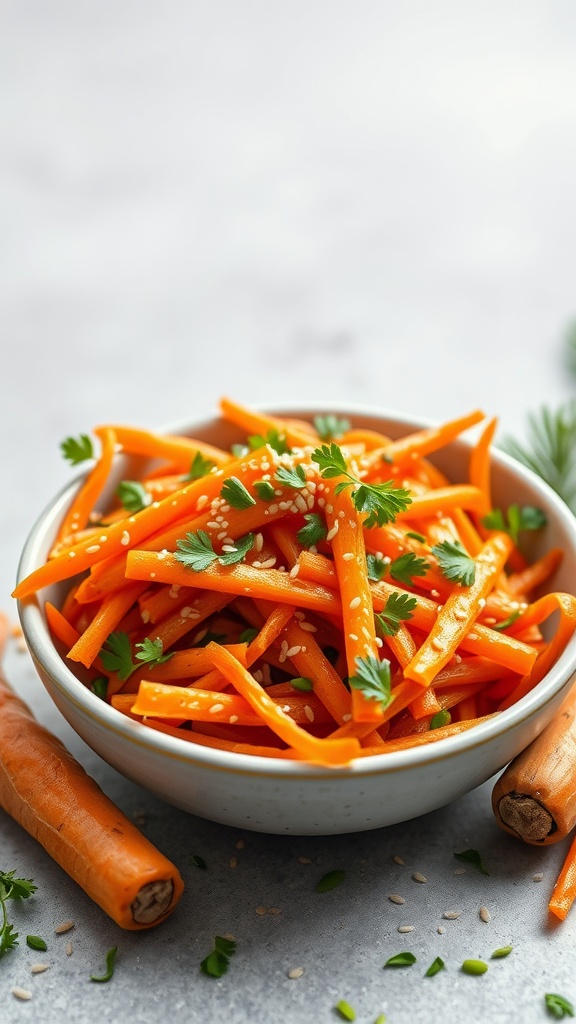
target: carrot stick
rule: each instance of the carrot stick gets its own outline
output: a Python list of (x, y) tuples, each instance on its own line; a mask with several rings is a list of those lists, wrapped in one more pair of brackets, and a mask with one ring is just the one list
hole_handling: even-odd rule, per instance
[(553, 892), (548, 905), (550, 911), (561, 921), (565, 919), (576, 898), (576, 837), (572, 842), (555, 885)]
[(571, 690), (552, 720), (539, 736), (508, 765), (495, 784), (492, 794), (492, 806), (497, 821), (501, 828), (533, 845), (549, 845), (565, 838), (576, 826), (576, 788), (574, 784), (574, 752), (576, 748), (576, 687), (572, 686)]
[(182, 472), (188, 471), (195, 455), (199, 452), (219, 467), (233, 460), (230, 453), (207, 443), (192, 438), (169, 435), (161, 435), (142, 429), (121, 425), (108, 425), (96, 429), (96, 433), (101, 430), (113, 430), (118, 443), (126, 453), (154, 458), (164, 459), (176, 466)]
[(504, 710), (523, 697), (541, 680), (560, 656), (576, 627), (576, 598), (570, 594), (556, 593), (546, 595), (535, 602), (523, 613), (522, 621), (527, 625), (542, 622), (556, 610), (560, 610), (560, 623), (550, 643), (539, 653), (536, 661), (530, 672), (526, 674), (500, 706), (499, 710)]
[(402, 465), (411, 460), (425, 456), (445, 446), (467, 429), (484, 419), (484, 413), (477, 410), (465, 416), (445, 423), (438, 427), (428, 428), (414, 432), (384, 446), (381, 452), (377, 450), (370, 454), (368, 460), (370, 464), (375, 464), (377, 457), (381, 462), (383, 457), (395, 465)]
[(482, 514), (487, 514), (492, 507), (491, 494), (490, 447), (497, 425), (497, 419), (493, 418), (488, 421), (471, 453), (469, 472), (470, 483), (478, 487), (484, 496), (484, 508)]
[[(196, 686), (190, 687), (174, 686), (142, 680), (136, 699), (131, 708), (133, 714), (143, 716), (228, 723), (240, 726), (262, 726), (262, 720), (244, 697), (234, 694), (206, 691)], [(313, 694), (302, 695), (294, 691), (290, 698), (271, 698), (276, 706), (282, 709), (294, 721), (304, 725), (313, 720), (318, 724), (331, 721), (318, 700)]]
[[(38, 723), (27, 706), (13, 692), (4, 677), (0, 674), (0, 806), (11, 815), (120, 927), (133, 930), (147, 928), (159, 923), (173, 911), (183, 891), (183, 883), (177, 868), (148, 841), (109, 799), (59, 741)], [(2, 617), (0, 649), (3, 649), (7, 625)]]
[(290, 445), (316, 445), (317, 441), (316, 433), (311, 425), (309, 431), (283, 420), (250, 410), (225, 397), (220, 400), (220, 411), (225, 418), (243, 429), (249, 435), (260, 435), (264, 436), (272, 430), (278, 431), (281, 435), (285, 435)]
[(106, 599), (96, 614), (90, 625), (82, 634), (66, 655), (70, 660), (80, 662), (86, 666), (90, 667), (108, 637), (117, 627), (123, 617), (143, 591), (145, 584), (140, 583), (126, 586)]
[(559, 566), (563, 557), (563, 551), (559, 548), (553, 548), (542, 557), (519, 572), (511, 574), (508, 578), (508, 585), (511, 592), (516, 595), (524, 595), (529, 594), (549, 578)]
[(299, 755), (291, 748), (283, 748), (243, 742), (233, 741), (199, 732), (196, 727), (194, 730), (176, 728), (153, 719), (146, 719), (145, 723), (148, 727), (180, 739), (203, 746), (254, 756), (295, 760)]
[(493, 715), (487, 715), (472, 720), (454, 723), (418, 734), (385, 741), (382, 748), (362, 748), (358, 756), (363, 757), (381, 753), (385, 754), (432, 743), (451, 736), (460, 734), (494, 717)]
[(104, 487), (110, 471), (115, 451), (116, 436), (112, 428), (103, 428), (100, 432), (96, 431), (101, 441), (102, 448), (100, 457), (93, 468), (85, 479), (66, 514), (56, 538), (55, 545), (61, 543), (80, 530), (84, 530), (89, 521), (89, 515), (93, 511), (96, 502)]
[(397, 522), (404, 522), (435, 514), (439, 511), (447, 512), (458, 508), (483, 514), (485, 501), (482, 491), (477, 487), (467, 484), (458, 484), (437, 488), (422, 494), (413, 494), (411, 504), (397, 515)]
[(288, 605), (279, 605), (272, 610), (258, 634), (250, 643), (247, 654), (247, 666), (251, 667), (267, 650), (288, 624), (294, 615), (295, 607)]
[(235, 688), (249, 703), (267, 725), (290, 746), (297, 750), (302, 758), (312, 763), (329, 766), (347, 765), (356, 755), (360, 748), (358, 742), (352, 739), (336, 740), (326, 739), (322, 740), (310, 735), (290, 719), (267, 695), (265, 691), (239, 662), (225, 650), (214, 643), (209, 643), (208, 648), (212, 655), (215, 665)]

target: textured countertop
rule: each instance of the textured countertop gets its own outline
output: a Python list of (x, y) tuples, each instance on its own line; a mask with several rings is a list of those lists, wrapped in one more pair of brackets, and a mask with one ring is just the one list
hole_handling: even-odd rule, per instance
[[(155, 427), (173, 419), (211, 414), (221, 393), (258, 404), (304, 400), (365, 404), (441, 420), (479, 406), (500, 418), (500, 432), (522, 434), (529, 409), (558, 405), (576, 392), (563, 358), (563, 332), (576, 311), (576, 13), (573, 3), (327, 2), (129, 2), (7, 0), (0, 33), (1, 381), (0, 605), (16, 621), (11, 594), (21, 545), (38, 513), (70, 475), (57, 450), (62, 437), (114, 419)], [(14, 822), (0, 811), (0, 867), (36, 880), (38, 895), (10, 911), (20, 933), (44, 935), (50, 948), (41, 956), (22, 945), (0, 961), (0, 1021), (93, 1024), (127, 1018), (147, 1024), (168, 1016), (175, 1024), (322, 1024), (337, 1020), (333, 1005), (344, 998), (356, 1008), (358, 1024), (370, 1024), (383, 1012), (389, 1024), (439, 1021), (545, 1021), (544, 992), (559, 992), (576, 1002), (573, 919), (556, 928), (547, 921), (546, 903), (567, 844), (543, 850), (524, 847), (497, 830), (490, 809), (490, 783), (434, 814), (384, 830), (339, 837), (281, 837), (244, 833), (187, 815), (153, 798), (114, 772), (74, 735), (46, 696), (26, 653), (12, 642), (7, 661), (8, 677), (44, 723), (59, 735), (109, 795), (181, 869), (187, 888), (177, 912), (157, 931), (122, 933)], [(238, 949), (227, 976), (213, 981), (198, 970), (216, 934), (233, 933)], [(511, 943), (515, 951), (480, 978), (463, 976), (458, 965)], [(117, 973), (107, 986), (89, 983), (111, 946), (118, 946)], [(490, 877), (457, 863), (452, 854), (472, 846), (482, 852)], [(328, 894), (316, 895), (315, 881), (333, 867), (346, 870), (345, 883)], [(411, 969), (382, 971), (384, 960), (406, 948), (419, 959)], [(438, 954), (449, 968), (430, 980), (422, 974)], [(33, 991), (26, 1004), (10, 994), (15, 985)], [(56, 937), (53, 929), (69, 919), (74, 930)], [(29, 973), (39, 959), (50, 965), (44, 974)], [(193, 853), (206, 860), (206, 872), (193, 866)]]

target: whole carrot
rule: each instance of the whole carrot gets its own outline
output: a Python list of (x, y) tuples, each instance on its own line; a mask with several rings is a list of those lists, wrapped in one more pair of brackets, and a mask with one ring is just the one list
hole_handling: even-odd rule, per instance
[[(51, 856), (121, 928), (135, 930), (148, 928), (161, 922), (173, 911), (183, 891), (183, 882), (177, 868), (151, 844), (100, 789), (58, 739), (38, 723), (27, 706), (12, 690), (0, 671), (0, 806), (37, 840)], [(7, 630), (5, 617), (0, 616), (0, 658), (3, 653)]]
[(492, 806), (499, 825), (506, 831), (533, 845), (549, 845), (565, 838), (576, 827), (576, 687), (574, 685), (561, 707), (544, 731), (522, 752), (510, 764), (495, 784), (492, 795)]

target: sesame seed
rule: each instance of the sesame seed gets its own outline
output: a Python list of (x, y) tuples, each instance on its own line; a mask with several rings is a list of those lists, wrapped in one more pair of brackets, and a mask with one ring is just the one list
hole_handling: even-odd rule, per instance
[(303, 974), (305, 970), (301, 967), (291, 969), (288, 973), (288, 978), (292, 980), (298, 980)]
[(342, 721), (345, 722), (351, 721), (352, 717), (352, 713), (347, 713), (342, 715)]
[(154, 572), (152, 572), (149, 574), (150, 578), (154, 578), (156, 577), (156, 573)]
[(440, 597), (440, 593), (435, 589), (431, 589), (430, 594), (430, 596), (434, 599), (436, 599)]
[(76, 556), (76, 552), (70, 550), (68, 554), (70, 558), (74, 558)]
[(383, 640), (379, 637), (377, 636), (373, 639), (375, 639), (376, 646), (379, 648), (383, 648)]
[(255, 911), (258, 916), (264, 916), (267, 912), (267, 908), (264, 906), (259, 906), (255, 908)]
[(121, 545), (126, 546), (130, 543), (130, 535), (128, 531), (124, 531), (121, 537), (120, 541)]
[(208, 502), (208, 495), (201, 495), (198, 499), (196, 506), (197, 511), (201, 511), (205, 506)]
[(302, 649), (301, 645), (296, 645), (289, 648), (286, 652), (286, 657), (291, 658), (295, 656), (300, 653)]
[(532, 879), (534, 882), (538, 882), (542, 881), (544, 876), (543, 873), (536, 873), (538, 874), (534, 874)]
[(344, 561), (349, 561), (354, 559), (354, 553), (350, 552), (345, 552), (342, 557)]
[(19, 987), (15, 987), (11, 990), (14, 997), (20, 1000), (26, 1001), (32, 999), (32, 992), (23, 988)]
[(142, 622), (146, 624), (149, 623), (151, 618), (149, 610), (145, 609), (141, 609), (141, 616)]
[(353, 633), (349, 633), (349, 639), (353, 641), (357, 642), (359, 638), (358, 637), (357, 635)]
[(263, 534), (259, 532), (255, 536), (254, 547), (257, 552), (260, 552), (262, 549), (264, 541)]
[(405, 904), (405, 900), (400, 895), (396, 894), (391, 894), (387, 897), (392, 903), (396, 904), (401, 905)]
[(304, 710), (306, 716), (310, 722), (314, 722), (314, 713), (312, 709), (309, 705), (305, 705)]
[(304, 864), (307, 865), (312, 863), (311, 859), (305, 856), (301, 855), (299, 855), (297, 859), (300, 864)]
[(297, 576), (300, 570), (300, 565), (301, 564), (297, 563), (290, 569), (289, 575), (293, 578)]
[(313, 624), (309, 622), (305, 621), (300, 621), (300, 628), (306, 632), (313, 633), (317, 632), (317, 627)]
[(361, 599), (358, 595), (351, 600), (349, 605), (350, 609), (354, 609), (358, 607), (361, 603)]
[(409, 933), (415, 930), (413, 926), (409, 925), (405, 925), (403, 926), (399, 926), (396, 930), (400, 933)]
[(67, 920), (58, 925), (54, 930), (56, 935), (63, 934), (69, 931), (73, 928), (75, 923), (71, 920)]
[(487, 923), (491, 922), (491, 915), (488, 909), (483, 905), (479, 910), (479, 917), (482, 922)]
[(438, 637), (434, 637), (432, 641), (432, 645), (436, 650), (441, 651), (444, 649), (444, 644), (442, 640)]
[(231, 869), (236, 869), (238, 865), (238, 859), (234, 854), (230, 859), (229, 865)]
[(276, 563), (277, 560), (275, 556), (269, 558), (261, 563), (261, 568), (264, 569), (272, 568)]
[(282, 912), (281, 908), (275, 907), (270, 907), (267, 912), (271, 915), (277, 915), (282, 913)]
[(238, 720), (238, 716), (236, 715), (231, 715), (229, 718), (229, 723), (231, 724), (235, 724)]
[(97, 553), (100, 549), (100, 545), (98, 544), (94, 544), (89, 546), (86, 548), (86, 553), (90, 554)]
[(417, 882), (423, 884), (427, 882), (427, 878), (422, 874), (419, 872), (414, 872), (412, 875), (412, 879)]
[(437, 929), (437, 933), (441, 935), (445, 933), (445, 928), (441, 926), (438, 926)]
[(278, 511), (278, 504), (274, 504), (270, 505), (268, 510), (269, 514), (273, 515), (277, 513)]
[(65, 948), (66, 955), (68, 956), (72, 956), (73, 951), (73, 947), (71, 942), (68, 942)]
[(31, 966), (30, 970), (32, 974), (39, 974), (44, 972), (49, 969), (49, 965), (47, 964), (38, 963)]
[(326, 537), (326, 541), (330, 541), (335, 537), (338, 532), (339, 526), (339, 522), (340, 521), (336, 520), (333, 527), (328, 533)]
[(478, 635), (474, 633), (470, 632), (472, 633), (468, 633), (467, 638), (468, 640), (472, 640), (473, 641), (478, 640)]
[(216, 714), (224, 710), (224, 705), (221, 703), (216, 703), (211, 706), (208, 713), (215, 714)]
[(459, 918), (461, 912), (457, 911), (447, 911), (442, 914), (444, 919), (451, 920), (455, 920)]
[(466, 868), (464, 867), (459, 867), (454, 870), (453, 874), (456, 875), (462, 875), (466, 874)]

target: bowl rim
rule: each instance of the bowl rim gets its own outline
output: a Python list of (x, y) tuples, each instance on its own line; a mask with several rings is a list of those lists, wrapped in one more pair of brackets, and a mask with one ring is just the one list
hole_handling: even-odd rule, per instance
[[(431, 743), (402, 750), (356, 758), (350, 765), (337, 768), (323, 767), (294, 760), (244, 754), (200, 745), (160, 732), (130, 718), (103, 701), (82, 684), (59, 654), (51, 637), (39, 597), (40, 593), (18, 601), (18, 611), (25, 640), (35, 662), (43, 668), (63, 699), (74, 706), (81, 715), (109, 733), (149, 752), (196, 767), (241, 775), (273, 778), (277, 780), (332, 779), (372, 777), (434, 764), (487, 744), (510, 731), (519, 727), (557, 697), (576, 671), (576, 632), (570, 639), (560, 657), (536, 687), (509, 708), (469, 730)], [(442, 422), (389, 409), (348, 403), (268, 402), (264, 405), (252, 405), (253, 409), (272, 415), (298, 417), (326, 414), (394, 421), (403, 429), (414, 430), (437, 426)], [(17, 573), (18, 583), (43, 561), (46, 533), (54, 525), (86, 475), (86, 470), (67, 482), (46, 505), (29, 532), (20, 557)], [(492, 459), (514, 473), (530, 488), (541, 493), (567, 531), (573, 534), (576, 553), (576, 519), (561, 498), (537, 475), (504, 452), (493, 448)], [(198, 419), (178, 419), (158, 428), (158, 432), (194, 436), (194, 431), (204, 429), (222, 418), (217, 412)], [(454, 444), (470, 448), (471, 442), (460, 436)]]

